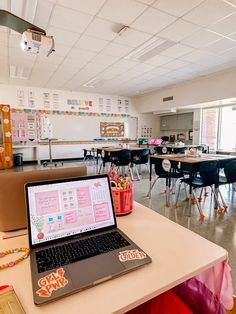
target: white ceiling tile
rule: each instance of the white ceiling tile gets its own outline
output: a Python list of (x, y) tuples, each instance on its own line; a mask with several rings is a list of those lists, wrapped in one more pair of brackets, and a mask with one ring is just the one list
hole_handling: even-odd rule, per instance
[(142, 13), (147, 7), (146, 5), (140, 3), (135, 1), (136, 0), (108, 0), (99, 13), (98, 16), (112, 21), (126, 25), (128, 25)]
[(120, 45), (115, 43), (111, 43), (105, 47), (101, 52), (104, 54), (110, 55), (113, 56), (122, 57), (128, 54), (132, 49), (133, 48), (124, 45)]
[(37, 56), (36, 62), (42, 62), (40, 61), (50, 63), (58, 65), (64, 60), (64, 57), (57, 56), (53, 54), (51, 54), (47, 57), (40, 55)]
[(229, 60), (236, 60), (236, 47), (233, 48), (228, 50), (223, 53), (222, 52), (222, 57), (223, 57)]
[(139, 2), (149, 5), (150, 5), (156, 0), (136, 0)]
[(123, 68), (117, 67), (113, 65), (114, 66), (111, 66), (105, 70), (104, 71), (101, 75), (105, 74), (103, 73), (107, 74), (110, 74), (115, 76), (120, 74), (126, 72), (127, 70)]
[(236, 0), (223, 0), (234, 7), (236, 7)]
[(9, 32), (9, 28), (8, 28), (4, 26), (0, 26), (0, 32), (3, 32), (8, 33)]
[(190, 36), (186, 38), (181, 42), (184, 44), (186, 44), (195, 48), (200, 48), (205, 46), (217, 40), (223, 38), (219, 35), (209, 31), (206, 29), (202, 29), (198, 31), (197, 31)]
[(180, 58), (181, 60), (189, 62), (197, 62), (202, 59), (211, 58), (215, 57), (214, 56), (214, 55), (208, 52), (200, 50), (196, 50), (188, 54), (181, 57)]
[(59, 44), (71, 46), (75, 44), (75, 43), (78, 39), (80, 35), (79, 33), (69, 31), (59, 28), (51, 26), (50, 26), (47, 31), (47, 35), (53, 36), (55, 41), (55, 45)]
[(160, 66), (166, 64), (166, 63), (172, 61), (170, 60), (174, 60), (172, 58), (164, 56), (158, 55), (156, 56), (151, 58), (145, 61), (145, 63), (156, 66)]
[(91, 72), (91, 76), (103, 71), (107, 66), (105, 65), (94, 63), (96, 62), (92, 62), (90, 63), (89, 63), (84, 67), (82, 71), (85, 71), (90, 74)]
[(51, 15), (52, 11), (54, 7), (54, 4), (51, 2), (45, 0), (43, 1), (37, 1), (37, 8), (36, 13), (34, 19), (34, 24), (43, 29), (45, 29), (49, 26), (48, 25)]
[(61, 67), (69, 69), (67, 70), (75, 69), (75, 71), (77, 71), (83, 68), (88, 62), (88, 60), (81, 58), (76, 59), (72, 58), (73, 59), (69, 58), (65, 58), (65, 59), (61, 65), (59, 66)]
[(106, 40), (110, 40), (114, 39), (115, 36), (117, 36), (117, 24), (103, 20), (99, 18), (95, 18), (92, 22), (88, 27), (85, 32), (85, 34), (91, 36), (99, 38)]
[(229, 39), (225, 38), (223, 38), (213, 43), (208, 46), (207, 45), (207, 50), (212, 52), (214, 53), (218, 53), (218, 54), (222, 52), (232, 48), (236, 46), (236, 41), (233, 41)]
[(186, 20), (204, 27), (212, 24), (232, 13), (235, 11), (235, 8), (223, 1), (215, 0), (206, 0), (183, 17)]
[(105, 2), (106, 0), (65, 0), (58, 0), (58, 2), (57, 3), (63, 6), (79, 11), (93, 15), (97, 14), (97, 13)]
[(108, 41), (101, 39), (96, 38), (94, 37), (83, 35), (82, 35), (78, 41), (75, 46), (76, 48), (80, 48), (91, 51), (96, 52), (100, 52), (108, 43)]
[(130, 29), (129, 29), (116, 38), (115, 38), (114, 42), (120, 44), (126, 45), (132, 47), (136, 47), (140, 45), (152, 37), (152, 35), (132, 29), (131, 27)]
[(189, 64), (189, 63), (184, 61), (175, 59), (175, 60), (172, 61), (166, 64), (165, 63), (165, 67), (171, 69), (176, 70), (174, 69), (179, 69)]
[(102, 53), (98, 54), (92, 61), (94, 63), (100, 64), (102, 65), (106, 65), (108, 66), (114, 64), (117, 60), (119, 58), (108, 55), (106, 55)]
[(155, 34), (157, 33), (170, 24), (176, 20), (176, 18), (172, 16), (150, 7), (133, 23), (132, 22), (132, 27), (138, 30), (140, 30), (151, 34)]
[(177, 44), (161, 52), (160, 54), (166, 56), (174, 58), (178, 58), (184, 55), (193, 51), (193, 49), (187, 46), (181, 44)]
[(3, 46), (8, 46), (8, 33), (3, 32), (1, 33), (0, 34), (0, 45)]
[(153, 6), (170, 14), (180, 17), (182, 16), (195, 7), (205, 0), (178, 0), (178, 2), (175, 1), (177, 0), (157, 0), (153, 5)]
[(175, 22), (160, 32), (158, 35), (159, 36), (172, 41), (177, 42), (184, 39), (195, 31), (199, 29), (199, 26), (193, 24), (179, 19)]
[(8, 57), (8, 47), (6, 46), (0, 46), (0, 57)]
[(87, 51), (82, 49), (72, 48), (68, 55), (67, 54), (67, 58), (74, 59), (79, 61), (80, 59), (88, 61), (90, 61), (96, 54), (95, 52)]
[(21, 34), (11, 34), (10, 32), (9, 37), (9, 47), (14, 47), (19, 48), (20, 46), (21, 36), (22, 38)]
[(52, 53), (55, 54), (57, 56), (63, 57), (66, 56), (71, 49), (71, 46), (63, 45), (64, 44), (55, 43), (55, 52)]
[[(223, 35), (227, 35), (231, 33), (236, 32), (236, 13), (235, 13), (231, 15), (211, 26), (210, 29), (213, 31)], [(236, 11), (236, 8), (235, 9)]]
[(135, 66), (135, 71), (140, 71), (138, 72), (142, 73), (152, 70), (154, 67), (155, 66), (143, 63), (139, 63), (139, 64)]
[(54, 64), (50, 64), (47, 62), (40, 61), (35, 64), (33, 69), (34, 71), (38, 71), (44, 73), (45, 75), (46, 76), (48, 72), (54, 72), (58, 67), (59, 66)]
[(93, 17), (90, 15), (83, 13), (57, 5), (54, 10), (50, 21), (50, 25), (74, 32), (81, 33), (82, 33), (91, 21)]
[(228, 37), (234, 40), (236, 40), (236, 32), (231, 34), (228, 36)]
[(155, 67), (154, 69), (149, 72), (152, 73), (156, 75), (158, 78), (158, 76), (162, 76), (162, 75), (167, 73), (171, 71), (170, 69), (163, 67)]
[(135, 67), (135, 66), (139, 64), (139, 63), (134, 61), (123, 59), (122, 59), (115, 63), (116, 66), (127, 70)]

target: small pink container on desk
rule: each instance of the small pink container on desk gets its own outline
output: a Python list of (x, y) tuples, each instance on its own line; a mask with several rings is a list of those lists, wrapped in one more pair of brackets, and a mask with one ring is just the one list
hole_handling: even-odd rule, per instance
[[(132, 212), (133, 210), (133, 190), (132, 185), (130, 188), (126, 189), (120, 189), (116, 187), (112, 187), (112, 194), (115, 212), (116, 216), (119, 216), (128, 214)], [(113, 186), (115, 182), (113, 180), (112, 184)]]

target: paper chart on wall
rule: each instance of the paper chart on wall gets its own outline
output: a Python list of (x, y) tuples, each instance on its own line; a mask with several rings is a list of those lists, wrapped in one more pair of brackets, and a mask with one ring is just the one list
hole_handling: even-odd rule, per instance
[(34, 91), (30, 90), (28, 93), (28, 104), (29, 108), (35, 108), (35, 98)]
[(59, 109), (59, 94), (55, 93), (54, 92), (52, 96), (53, 100), (53, 109)]
[(22, 90), (17, 90), (17, 94), (18, 106), (20, 107), (24, 107), (24, 91)]
[(49, 109), (50, 107), (50, 93), (46, 92), (44, 93), (43, 94), (43, 105), (44, 109)]

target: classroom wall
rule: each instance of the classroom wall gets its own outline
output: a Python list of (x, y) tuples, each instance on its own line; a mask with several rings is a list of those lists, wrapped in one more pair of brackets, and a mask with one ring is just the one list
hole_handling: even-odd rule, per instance
[(111, 95), (106, 95), (65, 91), (21, 86), (16, 86), (0, 85), (0, 103), (10, 104), (12, 109), (24, 111), (31, 110), (36, 111), (41, 115), (48, 115), (52, 123), (52, 136), (58, 138), (69, 140), (91, 140), (100, 137), (100, 122), (125, 122), (125, 136), (133, 139), (137, 137), (137, 132), (138, 114), (134, 106), (128, 97), (123, 97)]
[[(136, 97), (131, 98), (131, 99), (139, 113), (143, 113), (159, 111), (167, 111), (171, 109), (196, 104), (204, 103), (217, 100), (236, 97), (236, 90), (235, 86), (236, 78), (236, 68), (234, 67), (229, 70), (216, 73), (216, 74), (181, 83), (168, 88), (164, 88), (159, 91), (148, 94), (142, 96)], [(173, 96), (175, 98), (171, 101), (163, 102), (163, 97)]]

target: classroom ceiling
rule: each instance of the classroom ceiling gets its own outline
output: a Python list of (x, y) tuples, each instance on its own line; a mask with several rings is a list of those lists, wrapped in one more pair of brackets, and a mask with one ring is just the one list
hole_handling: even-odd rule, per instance
[[(129, 96), (142, 94), (184, 81), (236, 66), (236, 0), (103, 0), (0, 0), (0, 7), (24, 18), (42, 28), (46, 29), (48, 35), (54, 35), (56, 52), (47, 57), (39, 56), (22, 52), (20, 48), (21, 35), (6, 28), (0, 26), (0, 83), (43, 87), (48, 88), (122, 95)], [(123, 26), (129, 26), (128, 29), (118, 34)]]

